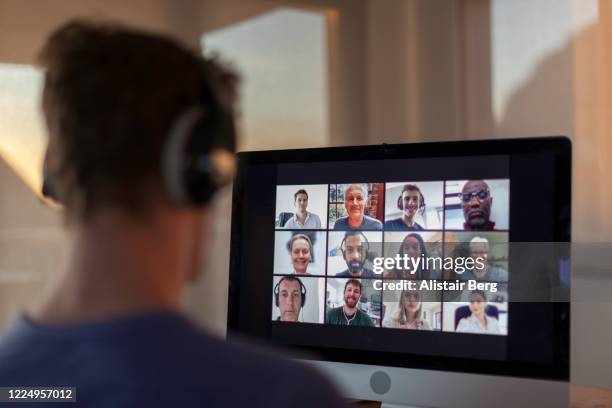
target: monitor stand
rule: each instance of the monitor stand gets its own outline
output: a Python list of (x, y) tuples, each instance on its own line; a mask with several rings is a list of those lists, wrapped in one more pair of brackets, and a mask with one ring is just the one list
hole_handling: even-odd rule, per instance
[(569, 382), (454, 372), (331, 362), (307, 360), (301, 360), (314, 366), (327, 374), (344, 396), (349, 399), (369, 401), (381, 401), (384, 408), (416, 408), (420, 407), (453, 408), (473, 408), (478, 407), (515, 408), (519, 406), (557, 407), (569, 407)]

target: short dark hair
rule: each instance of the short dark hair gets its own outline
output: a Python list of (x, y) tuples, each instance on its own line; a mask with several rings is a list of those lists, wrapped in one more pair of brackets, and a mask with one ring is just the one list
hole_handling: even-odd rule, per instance
[(345, 284), (344, 288), (344, 292), (345, 292), (348, 285), (351, 284), (355, 286), (358, 286), (360, 290), (361, 293), (362, 291), (362, 284), (359, 280), (355, 279), (349, 279)]
[(419, 187), (413, 184), (405, 184), (402, 189), (401, 194), (402, 194), (407, 191), (418, 191), (420, 194), (421, 192), (421, 191)]
[(363, 240), (365, 242), (369, 245), (369, 241), (365, 235), (361, 230), (347, 230), (344, 235), (342, 242), (343, 243), (345, 243), (348, 238), (348, 237), (355, 236), (360, 236)]
[(292, 282), (297, 281), (302, 289), (304, 286), (303, 282), (297, 277), (292, 275), (284, 275), (278, 282), (280, 288), (280, 284), (284, 281), (287, 281)]
[(49, 143), (46, 166), (53, 179), (55, 193), (64, 205), (68, 218), (86, 218), (100, 206), (111, 205), (144, 214), (155, 199), (163, 198), (161, 160), (165, 137), (176, 116), (190, 106), (203, 103), (205, 93), (232, 92), (225, 84), (235, 85), (237, 78), (234, 74), (219, 80), (225, 73), (230, 74), (213, 61), (209, 61), (170, 38), (131, 29), (115, 24), (74, 20), (62, 26), (50, 35), (40, 54), (40, 62), (46, 69), (42, 105), (49, 133)]
[(300, 193), (301, 194), (307, 195), (306, 196), (308, 200), (308, 194), (305, 189), (301, 189), (297, 191), (294, 195), (294, 203), (297, 199), (297, 197)]

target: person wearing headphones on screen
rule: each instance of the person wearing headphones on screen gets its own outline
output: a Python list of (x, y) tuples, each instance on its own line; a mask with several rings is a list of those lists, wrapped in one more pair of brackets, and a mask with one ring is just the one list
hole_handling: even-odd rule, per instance
[(374, 278), (379, 277), (373, 271), (365, 267), (365, 264), (369, 250), (369, 242), (363, 232), (359, 231), (347, 231), (340, 245), (342, 252), (343, 258), (347, 265), (347, 269), (336, 274), (335, 277), (364, 278)]
[(470, 180), (466, 182), (458, 196), (462, 204), (465, 222), (463, 226), (464, 230), (479, 231), (491, 231), (495, 229), (495, 222), (490, 220), (491, 210), (493, 199), (490, 192), (489, 186), (482, 180)]
[(368, 190), (367, 185), (357, 184), (352, 184), (345, 190), (344, 197), (344, 204), (346, 212), (348, 215), (337, 219), (334, 224), (334, 230), (353, 230), (357, 229), (376, 230), (382, 229), (382, 223), (378, 220), (365, 214), (365, 209), (368, 198)]
[(280, 314), (277, 320), (287, 322), (299, 322), (300, 313), (306, 301), (306, 290), (304, 285), (300, 279), (294, 276), (283, 276), (277, 284), (274, 291), (275, 303), (279, 310)]
[(419, 188), (415, 185), (407, 184), (403, 186), (401, 194), (398, 198), (397, 203), (397, 208), (403, 212), (401, 217), (387, 221), (384, 224), (385, 230), (396, 231), (419, 231), (425, 229), (414, 220), (417, 213), (424, 214), (425, 210), (425, 199)]
[[(216, 192), (232, 180), (235, 144), (233, 107), (236, 99), (237, 77), (213, 60), (206, 59), (169, 38), (108, 23), (104, 24), (77, 20), (67, 23), (51, 34), (41, 53), (45, 71), (42, 105), (49, 136), (45, 189), (62, 203), (71, 246), (67, 265), (39, 304), (19, 316), (0, 337), (0, 387), (75, 387), (78, 407), (191, 407), (195, 406), (258, 407), (284, 406), (301, 407), (334, 407), (342, 403), (337, 393), (316, 371), (249, 346), (214, 338), (201, 330), (186, 314), (183, 302), (188, 283), (198, 278), (211, 242)], [(260, 373), (274, 373), (274, 381)]]
[(287, 229), (321, 229), (321, 222), (319, 216), (307, 211), (308, 201), (308, 194), (306, 190), (300, 188), (294, 195), (294, 203), (297, 210), (293, 217), (292, 217), (285, 223), (284, 227)]
[(344, 290), (344, 305), (336, 308), (329, 309), (326, 314), (326, 323), (334, 325), (367, 326), (374, 326), (374, 323), (370, 317), (364, 312), (359, 309), (358, 306), (362, 291), (362, 285), (360, 281), (356, 279), (350, 279), (345, 283)]

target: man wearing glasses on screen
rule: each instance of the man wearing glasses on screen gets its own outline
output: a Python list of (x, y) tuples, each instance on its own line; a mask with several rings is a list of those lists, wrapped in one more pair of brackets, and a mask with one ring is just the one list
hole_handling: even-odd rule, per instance
[(495, 227), (495, 222), (490, 219), (491, 208), (493, 199), (490, 194), (489, 186), (482, 180), (469, 180), (464, 185), (462, 191), (458, 196), (462, 204), (465, 222), (464, 223), (464, 230), (479, 231), (492, 231)]

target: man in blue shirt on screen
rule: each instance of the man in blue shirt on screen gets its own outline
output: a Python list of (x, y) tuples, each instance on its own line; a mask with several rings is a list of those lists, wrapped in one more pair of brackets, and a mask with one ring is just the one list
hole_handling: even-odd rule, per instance
[(385, 230), (392, 231), (419, 231), (425, 229), (415, 221), (415, 216), (419, 213), (423, 215), (425, 211), (425, 202), (424, 197), (421, 191), (416, 185), (410, 184), (405, 184), (402, 189), (401, 194), (398, 198), (397, 203), (397, 208), (403, 212), (401, 217), (386, 221), (384, 225)]
[(0, 338), (0, 386), (75, 387), (77, 403), (66, 406), (103, 407), (276, 407), (330, 407), (342, 404), (336, 392), (317, 372), (245, 345), (229, 344), (204, 333), (184, 315), (182, 301), (187, 284), (198, 277), (203, 258), (202, 250), (210, 240), (213, 217), (212, 199), (218, 189), (229, 182), (233, 170), (234, 130), (233, 108), (236, 96), (237, 77), (212, 60), (206, 60), (172, 40), (110, 24), (103, 25), (77, 21), (68, 23), (52, 34), (40, 56), (46, 70), (42, 104), (50, 139), (46, 159), (46, 190), (62, 203), (72, 245), (68, 264), (40, 305), (18, 318)]

